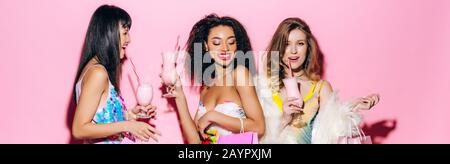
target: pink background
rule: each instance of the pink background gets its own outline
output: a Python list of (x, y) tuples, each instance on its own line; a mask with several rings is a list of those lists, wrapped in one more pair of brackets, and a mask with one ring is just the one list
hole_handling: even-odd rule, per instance
[[(69, 143), (70, 134), (66, 124), (68, 106), (84, 37), (90, 17), (95, 9), (102, 4), (109, 3), (123, 8), (132, 15), (133, 25), (131, 32), (132, 42), (127, 53), (135, 59), (139, 73), (151, 80), (155, 88), (160, 86), (159, 75), (161, 62), (160, 52), (173, 49), (177, 35), (181, 35), (181, 39), (184, 43), (193, 24), (207, 14), (212, 12), (235, 17), (245, 25), (251, 38), (255, 50), (264, 50), (277, 26), (286, 17), (300, 17), (308, 22), (319, 41), (326, 60), (326, 77), (345, 99), (377, 92), (381, 94), (382, 99), (372, 112), (365, 112), (366, 123), (373, 126), (367, 129), (368, 133), (379, 138), (381, 143), (450, 143), (450, 103), (449, 99), (450, 83), (450, 47), (450, 0), (345, 0), (341, 1), (327, 0), (283, 0), (251, 1), (231, 0), (212, 2), (206, 0), (178, 1), (171, 0), (157, 1), (125, 0), (110, 1), (91, 0), (87, 1), (31, 0), (1, 0), (0, 4), (1, 38), (0, 91), (0, 143)], [(166, 112), (167, 101), (161, 98), (161, 92), (156, 89), (153, 103), (159, 107), (158, 119), (154, 123), (164, 133), (160, 143), (183, 143), (175, 112)], [(136, 105), (128, 75), (132, 75), (129, 63), (125, 64), (121, 87), (128, 107)], [(384, 120), (396, 120), (396, 128), (390, 128), (375, 124)], [(197, 107), (198, 97), (192, 96), (190, 107), (193, 113)]]

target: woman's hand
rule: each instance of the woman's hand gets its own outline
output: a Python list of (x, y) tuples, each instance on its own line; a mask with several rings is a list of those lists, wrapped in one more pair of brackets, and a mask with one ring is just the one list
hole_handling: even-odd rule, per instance
[(126, 131), (130, 133), (134, 136), (143, 141), (146, 142), (151, 138), (157, 142), (158, 142), (158, 139), (156, 135), (157, 135), (161, 136), (161, 132), (160, 132), (153, 127), (146, 123), (137, 121), (127, 121), (125, 125)]
[(374, 106), (380, 101), (380, 97), (379, 94), (371, 94), (371, 95), (364, 97), (356, 99), (353, 103), (353, 109), (354, 111), (359, 110), (369, 110)]
[(300, 113), (303, 111), (303, 110), (300, 103), (298, 98), (289, 98), (284, 102), (283, 103), (283, 111), (281, 123), (281, 127), (285, 127), (287, 125), (292, 121), (293, 115), (293, 114)]
[(156, 111), (157, 107), (155, 106), (150, 105), (143, 107), (145, 106), (141, 106), (137, 105), (137, 106), (130, 110), (129, 109), (128, 116), (128, 120), (134, 120), (134, 121), (138, 119), (139, 118), (138, 114), (141, 113), (146, 113), (146, 116), (149, 118), (155, 118), (155, 117), (157, 113)]
[(284, 102), (283, 103), (283, 114), (286, 115), (293, 115), (291, 114), (299, 113), (303, 111), (302, 107), (303, 103), (300, 99), (296, 98), (286, 98), (288, 99)]
[(201, 137), (204, 139), (208, 139), (209, 137), (210, 136), (206, 134), (206, 131), (213, 122), (215, 114), (216, 114), (215, 111), (212, 111), (208, 112), (196, 121), (197, 128), (200, 133)]
[[(167, 85), (165, 84), (161, 81), (162, 84), (166, 86), (166, 93), (162, 96), (165, 98), (176, 98), (180, 96), (181, 96), (182, 93), (179, 92), (183, 92), (182, 87), (181, 81), (179, 76), (177, 75), (176, 81), (175, 84), (171, 85)], [(162, 78), (162, 76), (160, 73), (160, 78)]]

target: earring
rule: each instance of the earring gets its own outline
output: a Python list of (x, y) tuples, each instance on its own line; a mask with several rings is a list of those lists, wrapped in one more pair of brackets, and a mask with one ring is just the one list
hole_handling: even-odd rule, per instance
[(209, 51), (208, 47), (206, 43), (207, 42), (204, 42), (205, 50), (208, 51)]

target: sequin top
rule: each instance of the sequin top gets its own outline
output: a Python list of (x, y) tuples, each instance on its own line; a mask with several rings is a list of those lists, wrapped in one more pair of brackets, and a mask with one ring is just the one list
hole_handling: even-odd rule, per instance
[[(114, 86), (108, 79), (109, 83), (108, 95), (106, 101), (106, 102), (98, 107), (94, 116), (91, 122), (95, 124), (106, 124), (124, 121), (126, 121), (126, 107), (124, 104), (124, 100), (117, 92)], [(83, 141), (88, 144), (120, 144), (124, 137), (126, 137), (129, 135), (126, 133), (121, 133), (105, 138), (90, 140)], [(78, 104), (80, 93), (81, 95), (81, 88), (82, 78), (76, 83), (76, 99)]]

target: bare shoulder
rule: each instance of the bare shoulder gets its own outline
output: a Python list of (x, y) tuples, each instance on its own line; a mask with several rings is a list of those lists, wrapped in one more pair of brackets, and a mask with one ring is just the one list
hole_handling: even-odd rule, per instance
[(83, 79), (83, 86), (89, 87), (103, 88), (101, 89), (106, 88), (107, 85), (108, 87), (108, 73), (104, 67), (100, 65), (94, 65), (96, 66), (91, 66), (86, 72)]
[(240, 65), (238, 65), (234, 71), (234, 79), (237, 86), (253, 86), (253, 81), (252, 76), (249, 69), (244, 66)]
[(326, 95), (328, 95), (332, 93), (333, 91), (333, 90), (332, 86), (330, 82), (326, 80), (322, 80), (322, 84), (320, 85), (322, 85), (320, 90), (320, 94), (321, 96)]
[(238, 65), (234, 71), (235, 76), (249, 76), (251, 75), (249, 69), (247, 67), (240, 65)]

